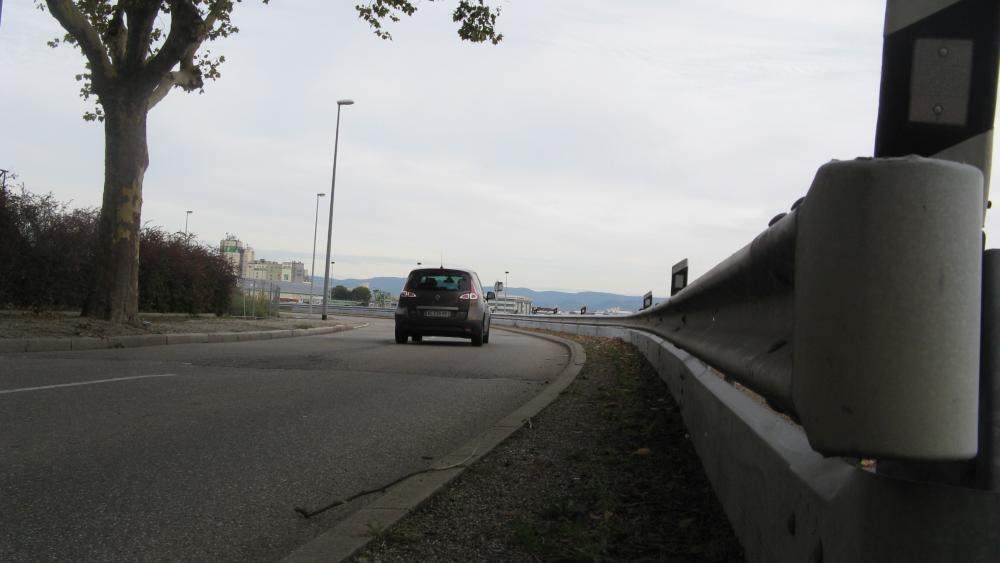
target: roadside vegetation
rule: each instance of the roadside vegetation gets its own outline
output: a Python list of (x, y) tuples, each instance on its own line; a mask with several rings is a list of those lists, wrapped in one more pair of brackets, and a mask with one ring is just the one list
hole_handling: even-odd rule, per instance
[[(14, 188), (3, 183), (0, 187), (0, 268), (0, 308), (40, 311), (80, 310), (87, 301), (97, 236), (99, 212), (95, 209), (74, 209), (67, 203), (57, 201), (51, 194), (39, 195), (28, 191), (23, 184)], [(193, 235), (166, 232), (159, 227), (146, 225), (140, 232), (141, 256), (138, 275), (139, 309), (146, 312), (224, 315), (228, 312), (237, 277), (218, 250), (194, 242)]]

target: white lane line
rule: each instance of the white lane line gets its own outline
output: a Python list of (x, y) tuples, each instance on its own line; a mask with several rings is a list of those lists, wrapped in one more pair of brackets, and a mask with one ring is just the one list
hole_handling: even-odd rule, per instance
[(356, 329), (368, 327), (371, 324), (369, 323), (362, 323), (364, 324), (356, 325), (352, 328)]
[(14, 389), (0, 390), (0, 394), (9, 394), (23, 392), (78, 386), (140, 379), (152, 378), (169, 377), (176, 376), (176, 374), (158, 374), (154, 375), (146, 375), (88, 381), (53, 385)]

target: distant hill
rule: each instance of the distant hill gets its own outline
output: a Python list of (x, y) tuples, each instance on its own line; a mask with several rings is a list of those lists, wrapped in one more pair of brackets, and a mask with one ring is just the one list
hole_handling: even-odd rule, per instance
[[(624, 311), (636, 311), (642, 307), (642, 296), (632, 296), (599, 292), (583, 292), (537, 291), (527, 288), (512, 287), (508, 289), (509, 294), (531, 298), (535, 307), (557, 307), (562, 311), (578, 310), (585, 305), (590, 313), (613, 308), (618, 308)], [(364, 283), (368, 283), (370, 288), (388, 292), (395, 295), (400, 293), (406, 278), (390, 277), (374, 277), (369, 279), (333, 279), (333, 285), (343, 285), (349, 288), (355, 287)], [(664, 302), (665, 298), (654, 297), (654, 303)], [(315, 278), (316, 282), (322, 284), (322, 278)]]

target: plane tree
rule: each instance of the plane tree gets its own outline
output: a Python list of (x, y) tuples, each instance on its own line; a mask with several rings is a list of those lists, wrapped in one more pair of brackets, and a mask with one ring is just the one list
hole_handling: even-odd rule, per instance
[[(105, 138), (105, 173), (99, 227), (82, 315), (118, 322), (136, 322), (138, 313), (138, 272), (143, 178), (149, 163), (147, 140), (147, 114), (175, 88), (188, 92), (202, 91), (207, 82), (219, 78), (224, 56), (213, 56), (204, 45), (239, 32), (230, 17), (239, 0), (35, 0), (38, 7), (49, 12), (66, 32), (48, 44), (55, 47), (66, 43), (78, 49), (85, 58), (85, 70), (76, 76), (81, 85), (80, 96), (95, 101), (93, 108), (84, 114), (84, 119), (103, 123)], [(483, 0), (459, 0), (453, 14), (461, 40), (497, 43), (503, 38), (494, 28), (499, 9), (485, 4)], [(360, 19), (368, 23), (378, 37), (391, 39), (384, 25), (414, 13), (417, 7), (409, 0), (375, 0), (355, 6)], [(302, 7), (303, 17), (308, 17), (308, 8)]]

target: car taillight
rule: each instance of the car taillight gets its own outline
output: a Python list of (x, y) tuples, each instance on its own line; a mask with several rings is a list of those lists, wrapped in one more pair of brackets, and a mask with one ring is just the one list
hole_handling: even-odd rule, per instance
[(460, 295), (459, 298), (461, 300), (477, 300), (479, 297), (477, 293), (473, 292), (468, 292), (470, 293), (465, 293)]
[(400, 298), (411, 298), (416, 297), (416, 293), (406, 290), (408, 289), (404, 289), (400, 294)]

